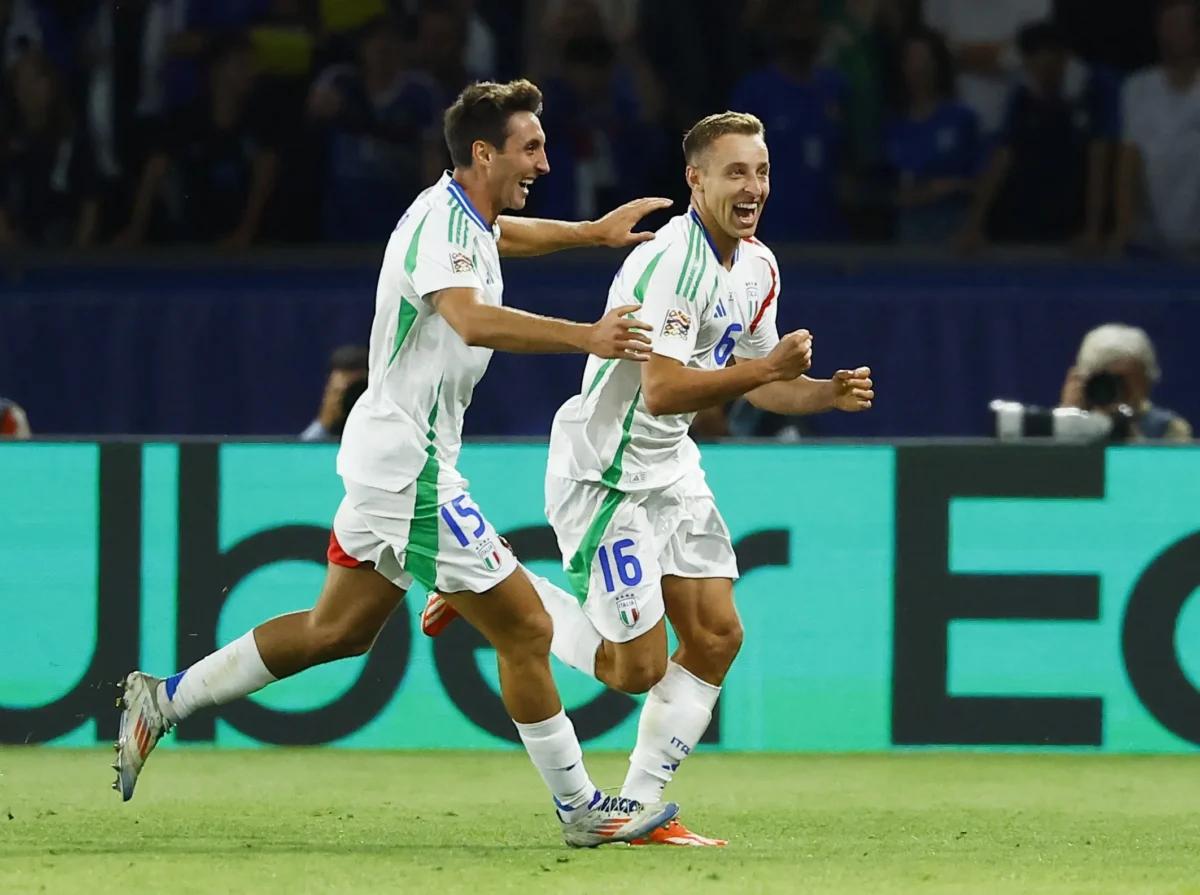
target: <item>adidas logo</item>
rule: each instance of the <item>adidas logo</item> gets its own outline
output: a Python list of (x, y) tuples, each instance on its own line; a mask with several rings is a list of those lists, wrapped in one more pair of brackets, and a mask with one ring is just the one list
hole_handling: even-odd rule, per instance
[(717, 318), (722, 318), (728, 316), (727, 312), (725, 308), (722, 300), (719, 300), (717, 308), (714, 316)]

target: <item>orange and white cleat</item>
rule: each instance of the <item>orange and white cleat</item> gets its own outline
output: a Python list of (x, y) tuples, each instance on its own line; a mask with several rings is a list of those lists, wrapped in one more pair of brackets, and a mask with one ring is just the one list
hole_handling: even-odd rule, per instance
[(660, 845), (694, 847), (719, 847), (728, 845), (726, 840), (713, 839), (698, 835), (690, 831), (677, 819), (673, 819), (667, 823), (654, 829), (647, 837), (632, 841), (630, 845)]
[[(437, 592), (431, 592), (428, 597), (426, 605), (422, 613), (421, 626), (423, 633), (430, 637), (437, 637), (460, 615)], [(508, 541), (501, 536), (500, 541), (503, 547), (515, 556), (515, 553)]]
[(459, 615), (437, 592), (431, 592), (421, 616), (421, 627), (424, 634), (430, 637), (436, 637), (444, 631)]

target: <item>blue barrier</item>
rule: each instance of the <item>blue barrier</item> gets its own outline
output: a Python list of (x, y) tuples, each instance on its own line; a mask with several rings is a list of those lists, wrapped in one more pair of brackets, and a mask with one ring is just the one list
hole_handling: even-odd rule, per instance
[[(375, 259), (342, 266), (160, 266), (36, 268), (0, 286), (0, 392), (24, 403), (37, 431), (62, 434), (227, 435), (288, 435), (301, 431), (315, 413), (330, 351), (342, 342), (366, 342), (373, 310)], [(1156, 342), (1165, 376), (1156, 399), (1193, 420), (1200, 419), (1200, 393), (1195, 389), (1193, 333), (1200, 332), (1200, 270), (1170, 266), (929, 266), (870, 264), (856, 268), (791, 261), (783, 257), (780, 329), (807, 327), (816, 335), (814, 375), (826, 375), (838, 366), (872, 365), (879, 397), (873, 412), (854, 417), (832, 415), (819, 420), (821, 434), (851, 437), (967, 436), (988, 434), (987, 402), (998, 396), (1037, 403), (1054, 402), (1083, 333), (1094, 324), (1117, 320), (1144, 326)], [(497, 354), (467, 420), (467, 435), (545, 435), (555, 409), (578, 387), (584, 360), (574, 356), (536, 357)], [(619, 253), (509, 262), (506, 268), (506, 300), (515, 307), (585, 321), (600, 316)]]

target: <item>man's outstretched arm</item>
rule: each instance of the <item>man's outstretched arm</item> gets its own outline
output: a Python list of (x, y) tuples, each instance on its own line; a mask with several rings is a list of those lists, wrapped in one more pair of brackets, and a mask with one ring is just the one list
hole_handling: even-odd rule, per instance
[(655, 235), (651, 232), (633, 232), (633, 227), (650, 213), (671, 206), (671, 200), (660, 198), (645, 198), (632, 201), (619, 207), (598, 220), (585, 222), (571, 222), (510, 216), (501, 216), (498, 220), (501, 233), (498, 246), (501, 255), (507, 257), (536, 256), (572, 248), (602, 246), (619, 248), (651, 240)]

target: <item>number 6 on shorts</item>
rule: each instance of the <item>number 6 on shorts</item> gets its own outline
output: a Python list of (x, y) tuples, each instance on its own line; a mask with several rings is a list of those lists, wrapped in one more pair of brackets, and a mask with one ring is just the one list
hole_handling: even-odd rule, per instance
[(622, 584), (627, 587), (635, 586), (641, 582), (643, 574), (641, 565), (636, 557), (627, 551), (635, 549), (634, 540), (626, 538), (612, 544), (611, 563), (608, 548), (601, 546), (598, 551), (598, 557), (607, 593), (613, 593), (616, 588), (613, 575), (613, 566), (615, 565), (617, 574)]

